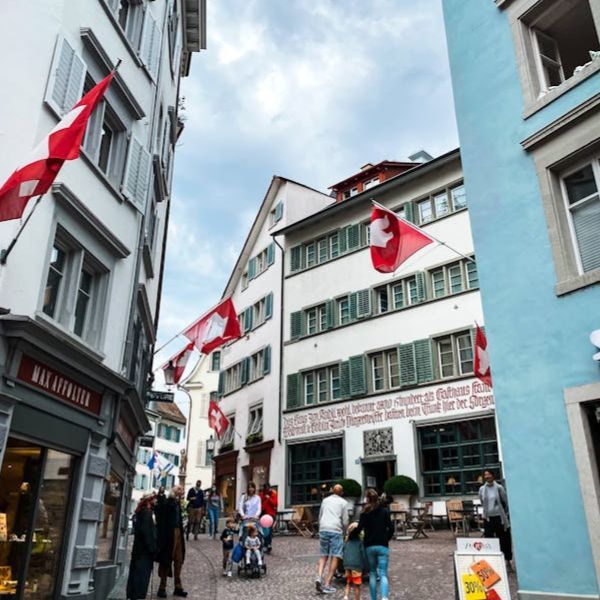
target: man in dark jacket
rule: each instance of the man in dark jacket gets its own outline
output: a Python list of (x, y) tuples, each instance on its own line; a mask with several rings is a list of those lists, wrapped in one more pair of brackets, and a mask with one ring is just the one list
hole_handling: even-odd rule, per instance
[(195, 487), (190, 488), (187, 495), (188, 507), (188, 522), (186, 532), (186, 539), (189, 539), (190, 530), (194, 535), (194, 539), (197, 540), (198, 535), (205, 507), (205, 499), (204, 492), (201, 487), (201, 482), (199, 479), (196, 483)]
[(180, 486), (176, 486), (171, 491), (167, 499), (159, 500), (155, 508), (157, 536), (157, 561), (159, 565), (159, 572), (160, 582), (157, 597), (162, 598), (167, 598), (166, 587), (168, 577), (174, 576), (174, 596), (187, 597), (188, 593), (183, 590), (181, 579), (181, 571), (185, 556), (185, 544), (183, 526), (181, 503), (184, 491)]

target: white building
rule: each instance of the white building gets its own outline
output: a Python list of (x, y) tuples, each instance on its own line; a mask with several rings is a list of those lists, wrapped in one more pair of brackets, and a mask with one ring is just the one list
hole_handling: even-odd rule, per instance
[[(9, 531), (30, 542), (34, 531), (44, 530), (44, 551), (31, 554), (31, 543), (1, 541), (12, 545), (2, 568), (10, 568), (9, 580), (17, 582), (0, 591), (21, 599), (36, 589), (39, 597), (105, 599), (126, 558), (125, 526), (135, 471), (136, 438), (149, 428), (143, 405), (158, 315), (166, 224), (168, 219), (174, 148), (182, 129), (178, 94), (181, 77), (189, 72), (191, 54), (204, 44), (204, 1), (198, 0), (42, 0), (34, 3), (8, 0), (0, 3), (0, 47), (4, 93), (0, 96), (0, 180), (4, 181), (87, 90), (110, 72), (120, 58), (122, 62), (104, 100), (90, 120), (80, 159), (65, 163), (51, 191), (42, 199), (0, 273), (0, 370), (0, 490), (7, 507), (0, 517)], [(20, 226), (18, 221), (0, 223), (0, 247), (6, 248)], [(45, 512), (26, 509), (43, 503)], [(27, 489), (28, 502), (18, 490)]]
[(395, 274), (380, 274), (372, 268), (368, 244), (371, 198), (419, 224), (427, 232), (469, 257), (474, 253), (458, 149), (420, 165), (396, 163), (397, 171), (385, 174), (391, 163), (364, 166), (361, 172), (333, 187), (339, 201), (303, 220), (278, 229), (274, 238), (285, 242), (282, 437), (281, 453), (271, 459), (285, 472), (285, 486), (280, 495), (287, 505), (318, 503), (331, 482), (346, 477), (380, 490), (387, 479), (396, 474), (410, 476), (419, 483), (421, 498), (432, 500), (473, 496), (480, 485), (483, 466), (501, 467), (495, 428), (494, 401), (491, 391), (473, 376), (473, 344), (475, 323), (484, 324), (476, 266), (446, 247), (433, 243), (408, 260)]
[[(260, 485), (269, 480), (277, 486), (283, 483), (283, 455), (279, 450), (281, 401), (280, 386), (282, 262), (281, 250), (270, 235), (277, 228), (300, 220), (332, 202), (330, 197), (310, 188), (281, 177), (274, 177), (267, 192), (224, 292), (224, 296), (232, 296), (242, 324), (243, 337), (223, 348), (221, 355), (221, 370), (218, 391), (221, 396), (220, 407), (233, 424), (218, 445), (218, 453), (215, 457), (215, 481), (225, 501), (227, 511), (234, 509), (240, 494), (250, 480)], [(190, 426), (195, 427), (195, 419)]]

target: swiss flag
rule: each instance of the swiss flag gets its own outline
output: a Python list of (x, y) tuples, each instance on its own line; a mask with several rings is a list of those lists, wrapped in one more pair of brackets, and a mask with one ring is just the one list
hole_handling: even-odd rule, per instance
[(420, 249), (434, 241), (415, 226), (400, 218), (391, 211), (375, 206), (371, 215), (370, 234), (370, 248), (373, 267), (378, 271), (384, 273), (392, 273), (397, 270), (400, 265)]
[(174, 376), (173, 377), (173, 382), (176, 386), (181, 379), (190, 357), (193, 353), (194, 345), (191, 341), (187, 346), (163, 365), (162, 370), (173, 369)]
[(476, 324), (475, 348), (474, 365), (475, 375), (484, 383), (489, 387), (492, 387), (492, 381), (489, 355), (487, 349), (487, 339), (482, 329)]
[(230, 421), (221, 410), (217, 403), (213, 400), (211, 400), (209, 406), (209, 413), (208, 415), (209, 427), (215, 430), (218, 438), (221, 439), (222, 435), (226, 432), (230, 425)]
[(199, 351), (204, 354), (208, 354), (216, 348), (221, 346), (229, 341), (237, 339), (241, 337), (241, 330), (236, 311), (233, 302), (231, 298), (227, 298), (199, 319), (182, 333), (189, 339), (190, 339)]
[(16, 219), (21, 217), (30, 198), (47, 192), (65, 161), (78, 158), (82, 141), (89, 118), (94, 109), (102, 98), (114, 76), (113, 71), (86, 94), (61, 120), (30, 154), (25, 165), (17, 168), (0, 189), (0, 221)]

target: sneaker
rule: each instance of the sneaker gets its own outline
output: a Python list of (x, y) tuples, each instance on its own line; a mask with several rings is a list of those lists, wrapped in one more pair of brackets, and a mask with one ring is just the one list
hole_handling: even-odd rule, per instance
[(230, 570), (228, 571), (227, 572), (227, 577), (232, 577), (232, 571)]
[(159, 589), (157, 593), (157, 597), (160, 598), (167, 598), (167, 595), (166, 590), (162, 589)]
[(319, 577), (317, 577), (316, 581), (315, 579), (315, 584), (317, 592), (319, 593), (323, 593), (323, 588), (322, 579)]
[(188, 592), (185, 591), (181, 588), (175, 588), (173, 594), (175, 596), (182, 597), (186, 597), (188, 596)]
[(324, 586), (323, 589), (323, 593), (328, 594), (332, 594), (336, 593), (336, 588), (335, 588), (331, 586)]
[(223, 569), (222, 574), (224, 576), (226, 576), (228, 572), (227, 571), (226, 569)]

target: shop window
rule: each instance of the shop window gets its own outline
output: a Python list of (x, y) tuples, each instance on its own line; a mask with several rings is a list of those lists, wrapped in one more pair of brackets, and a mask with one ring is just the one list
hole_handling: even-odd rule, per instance
[(97, 562), (108, 562), (113, 559), (116, 549), (116, 541), (118, 537), (118, 528), (120, 509), (123, 490), (123, 482), (121, 478), (117, 476), (113, 470), (105, 481), (102, 522), (98, 525), (96, 542), (97, 550)]
[(473, 351), (472, 340), (470, 331), (453, 334), (436, 339), (437, 353), (439, 372), (442, 378), (458, 376), (468, 374), (473, 372)]
[(439, 496), (476, 494), (483, 483), (482, 471), (486, 468), (492, 468), (496, 470), (500, 468), (498, 448), (495, 429), (494, 417), (454, 422), (418, 428), (418, 433), (420, 452), (420, 464), (425, 496)]
[(343, 446), (341, 438), (322, 441), (315, 441), (305, 444), (290, 445), (288, 452), (290, 498), (291, 504), (320, 503), (335, 481), (342, 478), (344, 474), (343, 467)]

